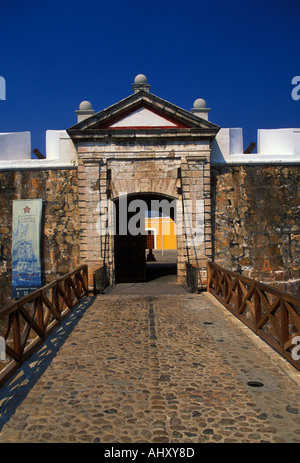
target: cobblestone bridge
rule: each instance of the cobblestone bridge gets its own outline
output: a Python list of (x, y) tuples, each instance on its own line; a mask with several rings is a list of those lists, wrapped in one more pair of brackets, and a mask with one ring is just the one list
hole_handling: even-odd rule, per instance
[[(151, 285), (120, 285), (107, 294), (85, 298), (39, 350), (23, 365), (18, 374), (0, 389), (1, 420), (0, 425), (0, 442), (69, 443), (77, 442), (126, 443), (195, 443), (300, 442), (300, 374), (209, 295), (190, 293), (176, 284), (156, 284)], [(251, 382), (262, 383), (261, 387), (250, 387)]]

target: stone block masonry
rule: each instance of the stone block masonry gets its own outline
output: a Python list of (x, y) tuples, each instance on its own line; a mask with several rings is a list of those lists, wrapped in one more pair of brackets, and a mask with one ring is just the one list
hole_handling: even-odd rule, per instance
[(12, 208), (13, 200), (43, 198), (42, 245), (42, 272), (43, 284), (48, 283), (80, 266), (79, 251), (79, 221), (77, 168), (62, 170), (28, 170), (18, 171), (12, 170), (0, 172), (0, 189), (1, 193), (0, 212), (0, 240), (3, 250), (2, 262), (0, 264), (0, 307), (9, 302), (11, 289), (11, 265), (12, 227)]
[(280, 289), (298, 295), (300, 294), (300, 192), (299, 188), (300, 174), (299, 164), (292, 165), (264, 165), (216, 166), (211, 167), (212, 226), (213, 240), (213, 255), (214, 261), (228, 269), (239, 272), (254, 279), (276, 286)]
[[(195, 233), (196, 223), (196, 215), (184, 208), (183, 203), (193, 204), (194, 209), (197, 203), (201, 203), (201, 221), (198, 232), (203, 242), (200, 246), (194, 242), (194, 237), (188, 229), (188, 238), (183, 231), (177, 237), (177, 247), (178, 281), (184, 284), (187, 258), (193, 263), (201, 261), (203, 276), (202, 280), (206, 279), (206, 263), (203, 264), (203, 257), (211, 255), (210, 198), (209, 170), (209, 149), (203, 146), (193, 156), (186, 147), (185, 157), (172, 145), (174, 155), (170, 157), (167, 152), (162, 153), (161, 146), (156, 146), (156, 151), (152, 150), (151, 154), (141, 145), (128, 147), (122, 146), (123, 152), (117, 156), (107, 155), (105, 150), (100, 158), (99, 153), (104, 149), (101, 145), (93, 144), (94, 154), (90, 154), (90, 146), (85, 142), (84, 147), (85, 151), (79, 147), (78, 154), (80, 242), (80, 254), (81, 262), (87, 263), (90, 268), (98, 268), (105, 260), (113, 275), (114, 257), (113, 235), (108, 236), (106, 247), (104, 243), (105, 229), (107, 225), (107, 219), (111, 212), (104, 207), (107, 203), (123, 195), (140, 195), (141, 200), (145, 194), (162, 194), (176, 201), (178, 225), (177, 230), (183, 223), (183, 212), (185, 216), (185, 222), (193, 225)], [(108, 186), (111, 190), (111, 197), (107, 197)], [(178, 176), (179, 167), (181, 171), (181, 181)], [(182, 194), (177, 193), (182, 185)], [(89, 285), (93, 284), (90, 278)]]

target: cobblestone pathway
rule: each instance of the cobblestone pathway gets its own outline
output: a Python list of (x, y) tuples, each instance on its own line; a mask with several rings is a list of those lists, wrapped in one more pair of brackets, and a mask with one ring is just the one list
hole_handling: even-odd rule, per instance
[[(207, 294), (197, 295), (179, 291), (178, 294), (154, 296), (108, 294), (86, 299), (21, 370), (18, 376), (0, 390), (1, 419), (0, 424), (0, 442), (45, 442), (160, 443), (293, 442), (300, 442), (300, 399), (299, 374), (250, 332)], [(263, 382), (264, 386), (253, 388), (247, 384), (250, 380)]]

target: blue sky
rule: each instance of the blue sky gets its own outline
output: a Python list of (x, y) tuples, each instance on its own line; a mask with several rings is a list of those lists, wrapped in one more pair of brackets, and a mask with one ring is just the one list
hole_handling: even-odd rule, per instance
[(32, 131), (32, 149), (37, 148), (45, 154), (45, 130), (67, 129), (76, 122), (75, 111), (82, 100), (90, 100), (96, 112), (130, 95), (134, 78), (139, 73), (145, 74), (151, 86), (151, 92), (189, 111), (195, 99), (204, 97), (210, 109), (209, 120), (223, 127), (242, 127), (244, 132), (244, 146), (256, 140), (257, 128), (300, 127), (300, 101), (291, 99), (292, 77), (300, 75), (300, 27), (300, 0), (253, 0), (246, 2), (237, 1), (155, 0), (148, 2), (134, 0), (109, 2), (100, 0), (70, 1), (65, 0), (41, 1), (34, 0), (9, 2), (0, 0), (1, 17), (0, 36), (0, 75), (6, 80), (6, 101), (0, 100), (0, 132)]

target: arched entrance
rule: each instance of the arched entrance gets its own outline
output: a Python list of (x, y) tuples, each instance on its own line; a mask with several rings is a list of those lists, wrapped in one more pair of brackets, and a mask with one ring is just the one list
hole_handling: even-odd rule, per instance
[(139, 282), (152, 280), (163, 275), (177, 274), (177, 253), (176, 206), (177, 202), (175, 198), (157, 193), (140, 193), (121, 196), (114, 200), (115, 207), (114, 262), (116, 283), (127, 282)]

